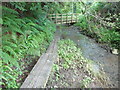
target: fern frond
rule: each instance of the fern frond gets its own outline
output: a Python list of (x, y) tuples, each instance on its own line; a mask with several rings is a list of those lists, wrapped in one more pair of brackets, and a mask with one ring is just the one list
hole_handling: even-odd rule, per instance
[(11, 13), (12, 14), (18, 14), (18, 12), (12, 9), (8, 8), (4, 6), (2, 6), (2, 10), (4, 13), (5, 14)]
[(8, 52), (16, 58), (18, 58), (17, 54), (14, 50), (14, 49), (9, 46), (6, 45), (2, 47), (3, 49), (3, 51)]
[(18, 28), (20, 28), (18, 24), (16, 24), (18, 23), (14, 21), (17, 19), (13, 18), (12, 19), (8, 17), (4, 17), (3, 20), (3, 24), (6, 25), (10, 26), (13, 25)]
[(32, 20), (31, 20), (27, 18), (23, 18), (24, 22), (28, 23), (32, 23)]
[[(3, 63), (9, 64), (10, 62), (11, 66), (15, 66), (19, 68), (19, 65), (17, 61), (17, 58), (14, 58), (7, 53), (6, 52), (2, 52), (2, 59)], [(7, 67), (6, 66), (6, 68), (7, 68)]]
[(9, 26), (9, 30), (13, 32), (17, 32), (23, 35), (24, 35), (24, 33), (21, 29), (14, 26)]
[(2, 41), (3, 46), (4, 45), (8, 45), (13, 48), (16, 48), (18, 46), (14, 43), (9, 41)]
[(16, 80), (16, 78), (12, 77), (14, 76), (8, 73), (4, 73), (4, 76), (8, 78), (8, 77), (13, 80)]
[(3, 24), (3, 21), (1, 17), (0, 20), (0, 24)]
[(31, 27), (31, 30), (35, 33), (39, 33), (39, 32), (35, 27)]
[(12, 57), (7, 54), (6, 52), (2, 52), (2, 58), (1, 56), (3, 63), (9, 64), (7, 63), (9, 63), (9, 59), (10, 61)]
[(25, 26), (26, 22), (24, 20), (20, 19), (18, 19), (18, 18), (13, 20), (20, 26)]

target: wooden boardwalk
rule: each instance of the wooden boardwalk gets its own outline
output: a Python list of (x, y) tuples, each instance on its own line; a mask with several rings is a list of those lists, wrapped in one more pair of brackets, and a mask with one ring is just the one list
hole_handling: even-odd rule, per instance
[(47, 16), (52, 22), (53, 20), (55, 24), (64, 24), (67, 23), (65, 24), (72, 23), (78, 22), (78, 18), (80, 14), (78, 13), (68, 13), (66, 14), (48, 14)]
[(54, 62), (55, 59), (56, 61), (57, 57), (57, 42), (58, 42), (60, 38), (61, 37), (57, 35), (59, 34), (55, 34), (55, 35), (54, 39), (46, 52), (46, 53), (43, 54), (40, 58), (36, 64), (33, 68), (32, 70), (24, 82), (21, 87), (21, 89), (24, 88), (41, 88), (46, 86), (47, 81), (49, 77), (50, 71), (51, 73), (52, 66)]

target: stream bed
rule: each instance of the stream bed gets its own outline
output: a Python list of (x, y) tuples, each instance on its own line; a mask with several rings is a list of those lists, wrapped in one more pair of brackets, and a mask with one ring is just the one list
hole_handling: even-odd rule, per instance
[[(105, 73), (109, 78), (109, 79), (111, 82), (110, 88), (111, 87), (117, 88), (118, 86), (118, 56), (116, 55), (114, 55), (103, 48), (101, 47), (100, 46), (96, 41), (84, 35), (80, 34), (79, 30), (78, 28), (74, 26), (69, 26), (71, 27), (67, 27), (63, 29), (62, 28), (61, 34), (61, 38), (66, 39), (70, 39), (74, 41), (77, 45), (80, 49), (81, 48), (82, 53), (85, 58), (92, 60), (97, 63), (99, 63), (102, 67)], [(94, 70), (99, 71), (99, 69), (98, 65), (94, 65)]]

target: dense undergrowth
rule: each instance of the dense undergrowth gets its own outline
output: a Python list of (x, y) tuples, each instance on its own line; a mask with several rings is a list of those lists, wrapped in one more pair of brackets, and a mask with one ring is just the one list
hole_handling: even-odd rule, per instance
[[(2, 76), (0, 77), (2, 80), (0, 83), (1, 86), (5, 88), (18, 88), (20, 85), (20, 83), (17, 83), (18, 76), (23, 74), (23, 68), (21, 68), (27, 64), (21, 60), (24, 59), (26, 57), (32, 56), (33, 57), (39, 56), (44, 52), (45, 52), (49, 44), (53, 38), (53, 33), (56, 31), (54, 23), (48, 20), (44, 11), (40, 8), (38, 8), (40, 5), (42, 3), (29, 3), (28, 7), (24, 6), (27, 4), (25, 3), (10, 3), (6, 4), (6, 2), (2, 7), (2, 12), (3, 10), (2, 17), (2, 23), (1, 21), (2, 27), (2, 49), (0, 49), (0, 50), (2, 54), (1, 58), (2, 58), (0, 69)], [(29, 13), (32, 12), (31, 15), (30, 15), (24, 13)], [(38, 4), (39, 4), (39, 6), (37, 6)], [(23, 14), (23, 16), (20, 15)], [(35, 6), (36, 4), (36, 7)], [(20, 13), (21, 12), (23, 13)]]
[[(91, 2), (93, 3), (88, 2), (84, 3), (85, 2), (77, 2), (79, 3), (73, 2), (54, 2), (56, 3), (48, 2), (33, 3), (31, 2), (4, 2), (0, 8), (1, 9), (2, 7), (2, 18), (0, 18), (0, 24), (2, 27), (2, 44), (2, 48), (0, 48), (1, 55), (0, 68), (0, 77), (1, 81), (0, 82), (0, 86), (4, 88), (16, 88), (20, 87), (20, 83), (17, 82), (19, 76), (23, 74), (24, 70), (25, 63), (24, 60), (26, 57), (31, 57), (35, 58), (45, 52), (50, 43), (53, 38), (56, 27), (53, 22), (49, 21), (47, 18), (47, 14), (58, 13), (81, 13), (79, 21), (76, 25), (78, 26), (89, 35), (96, 38), (99, 42), (106, 43), (110, 45), (111, 47), (119, 49), (120, 41), (120, 35), (119, 28), (120, 30), (119, 16), (120, 14), (118, 10), (119, 10), (119, 3), (105, 3)], [(81, 60), (79, 65), (87, 65), (86, 61), (81, 55), (81, 53), (74, 43), (68, 40), (66, 41), (61, 41), (59, 47), (61, 47), (58, 52), (60, 56), (60, 58), (64, 59), (62, 66), (65, 70), (71, 67), (71, 65), (75, 64), (74, 61), (80, 59)], [(86, 78), (88, 79), (83, 80), (83, 82), (87, 80), (88, 80), (89, 82), (90, 78)], [(28, 60), (27, 63), (33, 62), (32, 61), (32, 60)]]
[[(87, 9), (83, 15), (83, 13), (79, 16), (79, 18), (80, 16), (79, 21), (76, 25), (80, 27), (83, 32), (88, 35), (92, 37), (97, 38), (95, 39), (99, 42), (108, 44), (109, 47), (110, 45), (110, 47), (119, 49), (120, 41), (120, 30), (119, 32), (120, 26), (119, 28), (120, 24), (120, 19), (119, 15), (120, 15), (118, 8), (118, 3), (101, 3), (97, 2), (99, 3), (94, 3), (91, 5), (90, 6), (88, 5)], [(115, 9), (117, 10), (114, 10)]]
[[(59, 59), (57, 60), (53, 66), (52, 72), (49, 78), (48, 84), (47, 87), (58, 87), (56, 88), (63, 87), (71, 87), (71, 88), (75, 87), (84, 88), (88, 88), (90, 84), (91, 83), (95, 81), (100, 82), (101, 82), (100, 79), (104, 81), (105, 77), (106, 77), (103, 71), (101, 70), (102, 71), (97, 71), (94, 69), (94, 65), (96, 64), (94, 61), (90, 60), (87, 59), (82, 56), (82, 54), (81, 49), (77, 47), (77, 46), (73, 41), (68, 39), (69, 40), (60, 40), (58, 43), (58, 53)], [(72, 79), (75, 79), (75, 81), (72, 81)], [(78, 78), (77, 80), (75, 77), (79, 77)], [(76, 83), (75, 85), (72, 83)], [(78, 84), (79, 82), (79, 86)], [(77, 75), (78, 73), (78, 76)], [(84, 76), (81, 76), (82, 75)]]

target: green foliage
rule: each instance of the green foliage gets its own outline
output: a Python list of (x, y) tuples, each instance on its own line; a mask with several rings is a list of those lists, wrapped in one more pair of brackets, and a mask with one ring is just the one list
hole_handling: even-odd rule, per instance
[(55, 72), (56, 80), (57, 81), (58, 81), (60, 76), (59, 69), (59, 65), (55, 64), (53, 64), (53, 72)]
[(113, 46), (111, 47), (118, 48), (119, 48), (120, 42), (120, 33), (115, 31), (116, 30), (111, 30), (103, 28), (98, 29), (100, 30), (100, 35), (98, 36), (100, 36), (99, 40), (103, 42), (109, 43), (109, 44)]
[[(103, 74), (101, 74), (102, 70), (101, 72), (98, 71), (96, 72), (94, 65), (97, 65), (97, 63), (93, 62), (95, 61), (89, 60), (83, 57), (81, 52), (80, 48), (78, 48), (76, 44), (72, 41), (68, 39), (69, 40), (60, 40), (58, 43), (58, 49), (59, 61), (54, 64), (53, 67), (53, 73), (56, 79), (56, 81), (60, 79), (61, 79), (62, 75), (60, 72), (63, 70), (63, 71), (67, 70), (65, 71), (69, 71), (68, 69), (76, 70), (76, 68), (80, 68), (81, 72), (82, 70), (84, 74), (84, 71), (86, 76), (82, 81), (80, 81), (81, 86), (80, 84), (81, 89), (82, 88), (87, 88), (89, 84), (93, 81), (94, 81), (93, 78), (97, 78), (100, 77), (101, 79), (104, 78)], [(63, 81), (64, 83), (64, 80)]]
[[(23, 62), (19, 62), (22, 61), (20, 60), (25, 58), (25, 56), (30, 55), (35, 56), (39, 56), (44, 52), (45, 52), (49, 44), (53, 38), (53, 33), (56, 31), (54, 23), (51, 22), (47, 19), (46, 18), (42, 19), (40, 18), (44, 18), (41, 16), (39, 16), (39, 19), (34, 18), (35, 14), (34, 16), (30, 16), (26, 15), (26, 17), (19, 18), (19, 14), (22, 14), (21, 13), (20, 11), (19, 13), (15, 10), (16, 9), (18, 9), (23, 12), (26, 13), (26, 11), (32, 11), (39, 12), (43, 10), (40, 8), (37, 10), (39, 6), (34, 6), (36, 5), (40, 5), (40, 3), (36, 4), (34, 3), (30, 3), (27, 8), (26, 5), (26, 3), (11, 3), (13, 2), (9, 3), (15, 8), (15, 9), (13, 9), (4, 6), (2, 7), (3, 11), (2, 15), (3, 15), (1, 22), (3, 30), (2, 35), (2, 48), (1, 52), (2, 56), (1, 55), (2, 60), (2, 64), (0, 67), (1, 71), (2, 69), (2, 74), (1, 78), (3, 79), (3, 82), (0, 82), (0, 84), (4, 86), (6, 88), (18, 88), (19, 86), (19, 85), (16, 81), (18, 77), (18, 76), (22, 74), (21, 70), (22, 70), (21, 66), (25, 63)], [(36, 13), (36, 17), (37, 15), (42, 13), (42, 12), (41, 13)], [(3, 24), (2, 22), (3, 20)]]
[(84, 3), (84, 7), (86, 7), (86, 11), (84, 12), (87, 14), (81, 14), (79, 18), (79, 22), (74, 25), (80, 26), (79, 27), (83, 30), (85, 31), (83, 32), (89, 36), (96, 38), (96, 40), (103, 43), (107, 43), (110, 47), (114, 48), (119, 49), (120, 41), (119, 24), (120, 24), (119, 22), (120, 18), (119, 20), (118, 6), (119, 7), (118, 3), (109, 3), (97, 2), (93, 2), (93, 3), (86, 5), (88, 4)]
[(89, 77), (85, 77), (82, 81), (80, 86), (82, 87), (80, 88), (87, 88), (88, 86), (92, 81), (93, 80)]
[(75, 25), (80, 27), (80, 28), (85, 30), (88, 29), (88, 25), (86, 17), (84, 15), (80, 15), (79, 18), (79, 23), (76, 23)]
[(93, 3), (90, 7), (90, 9), (89, 7), (90, 12), (97, 12), (104, 7), (104, 4), (101, 2), (93, 2)]
[(75, 43), (72, 41), (68, 39), (69, 40), (63, 40), (59, 41), (58, 45), (59, 45), (58, 49), (58, 53), (61, 60), (62, 59), (65, 61), (62, 63), (62, 67), (63, 65), (64, 69), (67, 69), (71, 67), (72, 65), (73, 63), (74, 65), (73, 61), (74, 63), (76, 59), (77, 60), (82, 63), (86, 62), (85, 61), (85, 59), (81, 57), (83, 56), (80, 54), (82, 54), (80, 50), (80, 48), (77, 48)]
[(26, 3), (24, 2), (16, 2), (18, 3), (14, 2), (10, 2), (11, 5), (16, 9), (18, 9), (22, 11), (26, 11), (25, 7), (26, 5)]

